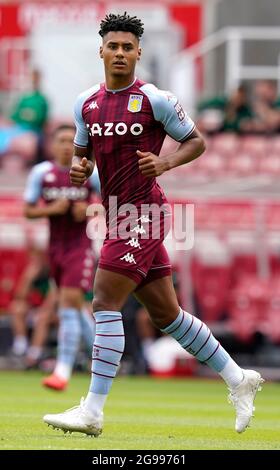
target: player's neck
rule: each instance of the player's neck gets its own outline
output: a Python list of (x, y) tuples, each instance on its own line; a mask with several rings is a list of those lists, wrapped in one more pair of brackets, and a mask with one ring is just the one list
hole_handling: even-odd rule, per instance
[(136, 79), (134, 75), (131, 75), (127, 77), (106, 76), (105, 81), (107, 91), (108, 90), (121, 90), (127, 88), (132, 85), (135, 81)]

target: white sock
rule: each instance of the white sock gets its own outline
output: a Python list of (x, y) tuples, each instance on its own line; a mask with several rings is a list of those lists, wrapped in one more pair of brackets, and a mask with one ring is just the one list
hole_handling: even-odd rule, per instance
[(153, 345), (155, 341), (154, 339), (150, 338), (145, 338), (147, 339), (143, 339), (141, 343), (143, 353), (145, 360), (147, 360), (148, 362), (149, 359), (151, 348)]
[(243, 371), (242, 370), (232, 358), (230, 358), (223, 369), (219, 373), (220, 375), (231, 389), (234, 388), (239, 385), (242, 381), (244, 377)]
[(21, 335), (19, 335), (14, 338), (12, 349), (12, 350), (15, 355), (21, 356), (25, 354), (27, 350), (28, 346), (28, 342), (26, 337)]
[(30, 346), (27, 352), (27, 357), (33, 360), (38, 360), (40, 357), (42, 353), (42, 348), (38, 346)]
[(96, 414), (100, 414), (103, 410), (106, 400), (108, 395), (103, 394), (99, 394), (91, 392), (88, 392), (88, 394), (85, 401), (85, 405), (86, 407), (91, 413)]
[(61, 363), (63, 362), (58, 362), (55, 367), (54, 372), (54, 374), (65, 380), (69, 381), (72, 372), (72, 368), (69, 364)]

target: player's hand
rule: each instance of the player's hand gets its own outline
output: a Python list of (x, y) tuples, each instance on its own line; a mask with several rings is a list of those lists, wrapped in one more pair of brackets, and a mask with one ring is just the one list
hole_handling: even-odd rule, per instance
[(61, 199), (57, 199), (57, 200), (53, 202), (48, 205), (49, 213), (49, 215), (53, 216), (60, 215), (64, 215), (68, 210), (70, 206), (70, 202), (68, 199), (62, 198)]
[(83, 222), (86, 218), (86, 212), (88, 205), (88, 204), (83, 201), (78, 201), (73, 204), (71, 209), (73, 217), (76, 223), (77, 222)]
[(160, 158), (156, 155), (150, 152), (142, 152), (138, 150), (137, 149), (137, 154), (139, 158), (138, 165), (139, 163), (139, 169), (142, 174), (143, 175), (147, 177), (155, 177), (159, 176), (164, 173), (167, 169), (166, 167), (166, 163)]
[(79, 186), (83, 185), (92, 173), (93, 171), (93, 165), (91, 161), (84, 157), (79, 163), (75, 162), (72, 165), (70, 171), (70, 179), (71, 183), (76, 185)]

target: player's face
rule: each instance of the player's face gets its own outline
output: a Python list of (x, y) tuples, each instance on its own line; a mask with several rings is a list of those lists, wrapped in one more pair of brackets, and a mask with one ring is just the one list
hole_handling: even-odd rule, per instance
[(100, 56), (104, 62), (105, 72), (116, 77), (124, 77), (133, 75), (137, 60), (139, 60), (141, 55), (141, 49), (139, 46), (139, 42), (135, 35), (129, 32), (125, 32), (119, 31), (115, 32), (111, 31), (104, 36), (103, 40), (103, 44), (100, 49)]
[(52, 146), (52, 151), (56, 162), (61, 165), (66, 166), (70, 166), (71, 164), (73, 153), (73, 142), (75, 134), (74, 130), (70, 129), (66, 129), (58, 131), (55, 135)]

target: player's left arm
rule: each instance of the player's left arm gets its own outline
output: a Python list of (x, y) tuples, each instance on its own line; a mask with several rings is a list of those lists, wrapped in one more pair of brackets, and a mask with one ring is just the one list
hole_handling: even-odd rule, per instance
[(142, 174), (148, 177), (156, 177), (169, 170), (178, 166), (188, 163), (197, 158), (204, 152), (205, 148), (204, 140), (201, 134), (196, 128), (194, 123), (184, 110), (175, 96), (169, 93), (158, 89), (152, 85), (146, 84), (141, 88), (148, 98), (150, 102), (153, 111), (154, 119), (162, 124), (166, 133), (181, 144), (177, 151), (163, 157), (159, 157), (151, 152), (143, 152), (141, 148), (137, 152), (139, 159), (139, 168)]
[[(78, 201), (73, 203), (72, 208), (72, 214), (76, 222), (82, 222), (86, 219), (87, 215), (87, 211), (89, 203), (86, 201)], [(93, 168), (95, 169), (91, 172), (90, 173), (90, 177), (89, 175), (88, 180), (91, 192), (92, 195), (96, 193), (99, 194), (100, 192), (100, 183), (97, 168)], [(88, 159), (88, 158), (90, 154), (90, 150), (88, 150), (88, 152), (84, 158), (87, 158), (88, 162), (94, 163), (93, 161)], [(78, 163), (79, 165), (79, 160)]]
[(139, 170), (144, 176), (151, 177), (156, 177), (173, 168), (186, 164), (199, 157), (204, 152), (205, 148), (204, 140), (200, 132), (196, 129), (194, 129), (190, 136), (180, 146), (175, 152), (162, 157), (160, 157), (150, 152), (142, 152), (138, 150), (137, 154), (139, 157)]

